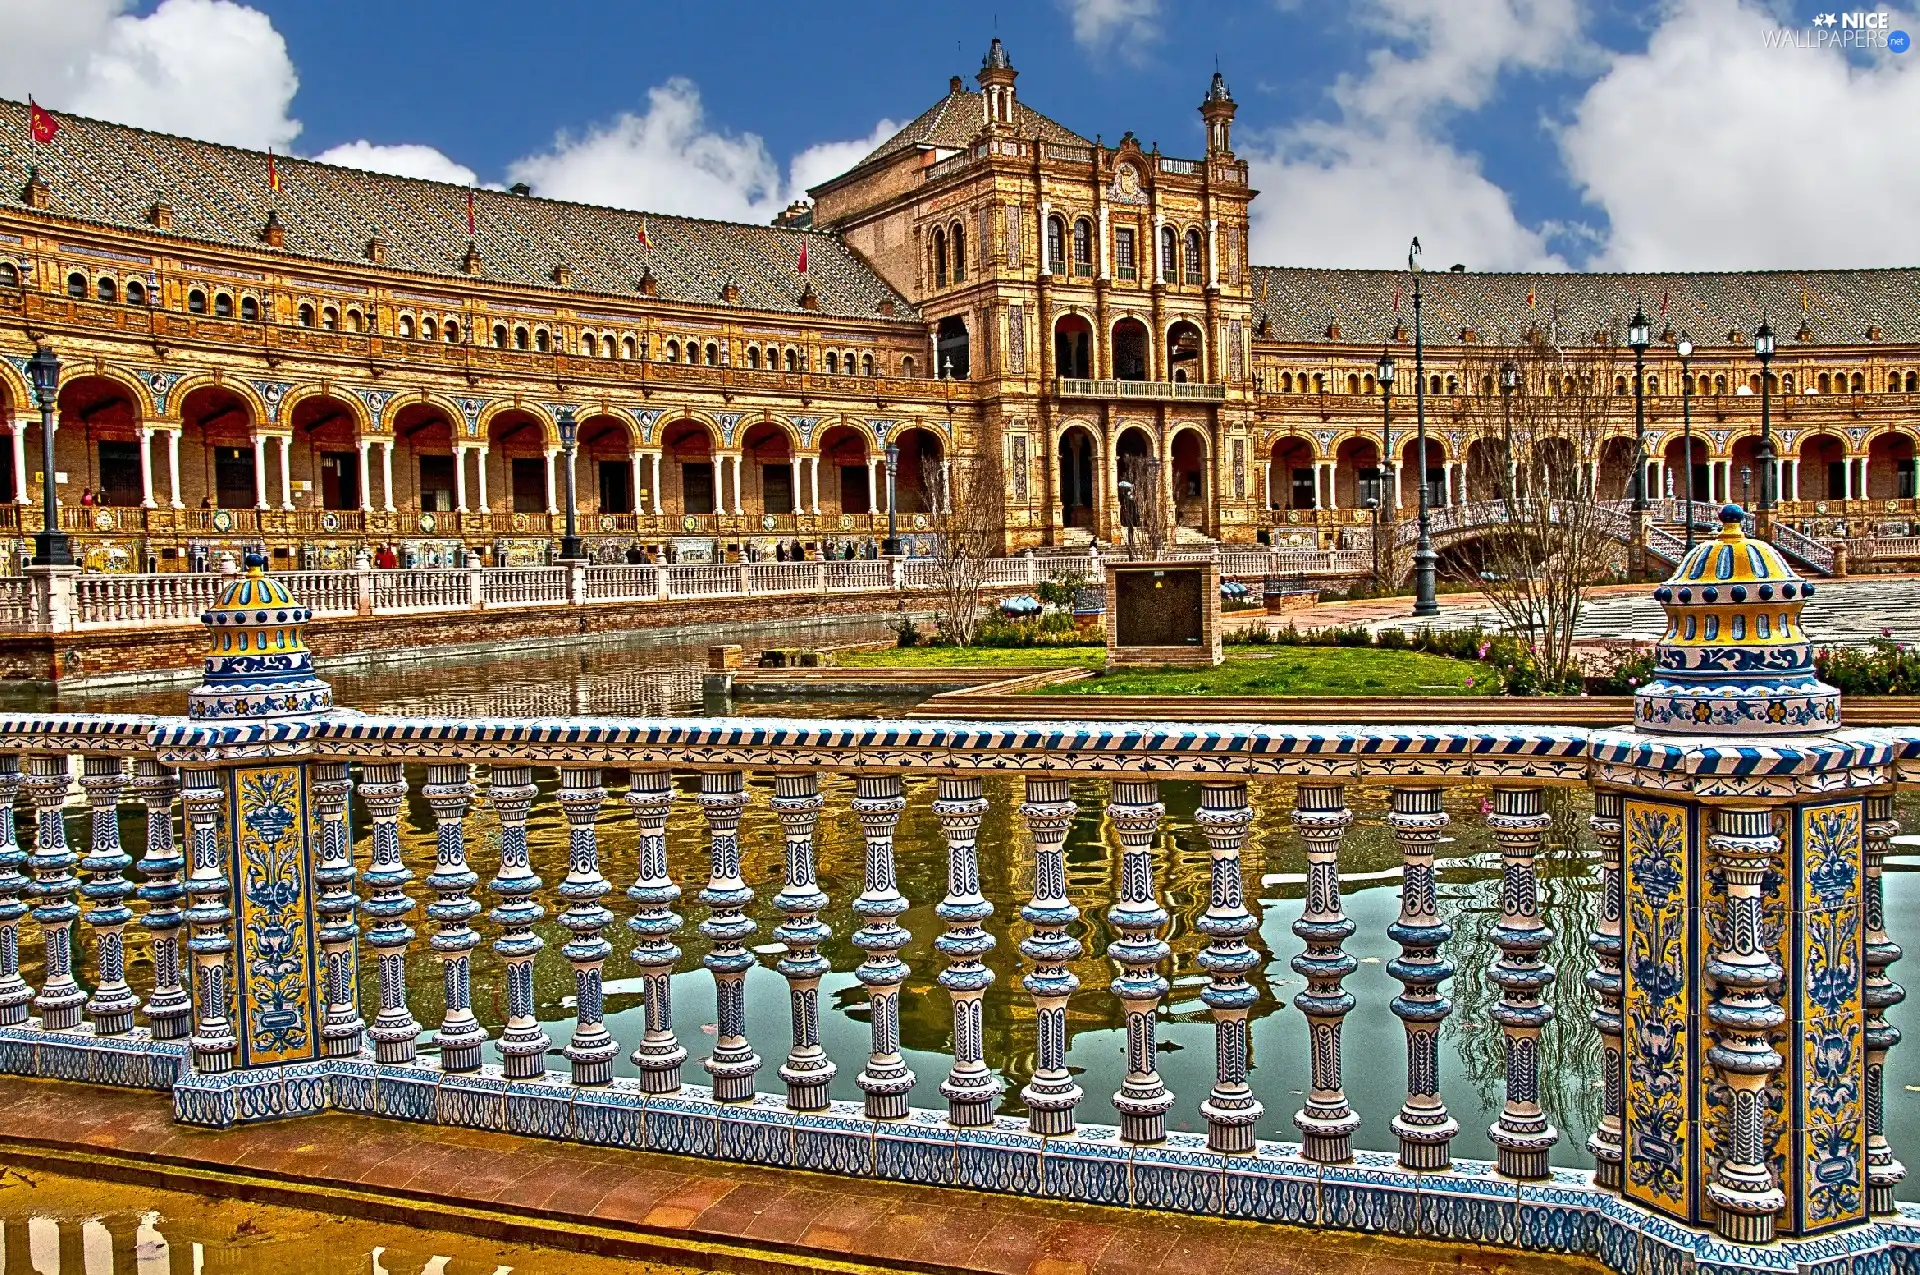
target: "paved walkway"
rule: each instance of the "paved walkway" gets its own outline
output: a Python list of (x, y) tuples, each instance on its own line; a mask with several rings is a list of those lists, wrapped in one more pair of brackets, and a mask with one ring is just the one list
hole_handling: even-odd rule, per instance
[(1462, 1246), (859, 1180), (335, 1114), (216, 1131), (177, 1126), (165, 1095), (0, 1077), (0, 1163), (32, 1161), (66, 1172), (143, 1180), (159, 1185), (400, 1222), (733, 1272), (912, 1271), (938, 1275), (1230, 1275), (1338, 1272), (1359, 1275), (1450, 1275), (1503, 1272), (1567, 1275), (1601, 1270), (1592, 1262)]

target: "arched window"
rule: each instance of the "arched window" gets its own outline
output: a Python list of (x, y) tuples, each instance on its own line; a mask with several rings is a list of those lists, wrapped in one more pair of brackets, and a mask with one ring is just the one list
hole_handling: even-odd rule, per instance
[(1360, 383), (1358, 374), (1350, 373), (1347, 378), (1347, 393), (1357, 395), (1360, 391)]
[(598, 349), (597, 337), (592, 333), (584, 333), (581, 339), (582, 354), (587, 357), (595, 357)]
[(1782, 377), (1782, 384), (1785, 392), (1790, 394), (1794, 392), (1795, 384), (1795, 379), (1793, 374), (1789, 372)]
[(750, 370), (759, 370), (761, 365), (761, 357), (759, 348), (754, 346), (748, 346), (746, 352), (747, 365)]
[(635, 338), (629, 335), (623, 338), (621, 346), (621, 357), (627, 360), (634, 359), (636, 349)]
[(1082, 217), (1074, 222), (1072, 237), (1073, 275), (1085, 277), (1093, 274), (1093, 237), (1092, 222)]
[(1047, 270), (1054, 275), (1062, 275), (1066, 274), (1065, 227), (1063, 219), (1057, 215), (1050, 215), (1047, 220), (1046, 237)]
[(444, 340), (451, 344), (458, 344), (461, 339), (461, 329), (458, 321), (449, 319), (445, 323), (443, 331)]
[(1167, 226), (1162, 228), (1160, 239), (1160, 275), (1163, 283), (1177, 283), (1178, 255), (1178, 231), (1173, 227)]
[[(1326, 379), (1325, 374), (1316, 372), (1313, 377), (1314, 389), (1316, 393), (1326, 393)], [(1437, 392), (1437, 377), (1435, 388)]]
[(438, 330), (436, 322), (433, 318), (428, 317), (421, 320), (419, 332), (422, 339), (431, 341), (438, 338)]
[(402, 315), (398, 317), (397, 324), (398, 336), (405, 338), (412, 338), (415, 334), (415, 322), (411, 315)]
[(902, 362), (902, 376), (910, 379), (916, 375), (916, 365), (913, 356), (904, 356)]
[(1282, 372), (1280, 390), (1285, 393), (1291, 393), (1294, 387), (1292, 372)]
[(1760, 374), (1756, 372), (1751, 374), (1749, 378), (1749, 388), (1752, 393), (1757, 394), (1761, 393), (1761, 379)]
[(1447, 387), (1446, 392), (1449, 394), (1459, 394), (1459, 386), (1457, 378), (1450, 375), (1447, 379)]
[(9, 287), (19, 287), (20, 278), (17, 267), (12, 262), (0, 262), (0, 286)]
[(1377, 388), (1375, 379), (1372, 374), (1367, 374), (1364, 378), (1364, 392), (1369, 395), (1373, 394)]
[(710, 341), (704, 348), (704, 361), (707, 366), (716, 366), (720, 365), (718, 346)]
[(1615, 395), (1619, 395), (1623, 396), (1628, 393), (1628, 386), (1627, 377), (1620, 376), (1615, 379), (1613, 391)]
[(666, 361), (673, 363), (679, 362), (680, 356), (680, 347), (678, 341), (670, 340), (666, 343), (665, 350)]
[(936, 229), (933, 238), (934, 270), (935, 287), (945, 287), (948, 281), (948, 252), (946, 235), (943, 229)]
[(147, 304), (147, 297), (145, 286), (137, 280), (129, 280), (126, 286), (125, 293), (126, 304), (140, 306)]
[(529, 330), (521, 325), (514, 328), (513, 336), (514, 348), (523, 351), (529, 348)]
[(1481, 386), (1481, 394), (1490, 396), (1493, 392), (1494, 387), (1492, 375), (1483, 375)]
[(1862, 373), (1856, 372), (1852, 374), (1850, 386), (1851, 392), (1858, 394), (1865, 392), (1865, 379)]
[(109, 277), (103, 277), (98, 281), (96, 291), (97, 299), (106, 303), (115, 303), (118, 299), (118, 289), (116, 281)]
[(874, 360), (873, 355), (869, 353), (862, 356), (862, 375), (869, 378), (874, 377)]
[[(1648, 375), (1646, 385), (1646, 393), (1649, 395), (1655, 395), (1659, 393), (1659, 379), (1657, 375)], [(1791, 390), (1791, 378), (1789, 375), (1788, 380), (1787, 388)]]
[(315, 326), (316, 320), (316, 313), (314, 307), (309, 303), (304, 303), (299, 306), (297, 313), (298, 322), (302, 326), (310, 328)]
[(966, 238), (964, 229), (961, 223), (956, 222), (952, 225), (950, 248), (951, 252), (952, 280), (957, 284), (966, 278)]
[(545, 328), (537, 329), (534, 335), (534, 343), (536, 351), (544, 353), (549, 352), (550, 346), (550, 334)]
[(800, 360), (798, 350), (789, 347), (785, 352), (785, 370), (790, 373), (796, 373), (800, 371)]
[(1819, 374), (1817, 381), (1817, 388), (1819, 393), (1824, 394), (1830, 393), (1832, 389), (1831, 378), (1830, 374), (1824, 372)]
[(1717, 374), (1713, 379), (1714, 389), (1714, 393), (1718, 395), (1726, 395), (1728, 387), (1726, 375), (1722, 374)]
[(217, 318), (232, 318), (234, 314), (234, 305), (232, 296), (223, 292), (215, 294), (214, 303), (214, 313)]
[(87, 299), (89, 292), (89, 288), (87, 276), (79, 271), (69, 274), (67, 281), (67, 289), (69, 296), (78, 299)]
[(1202, 239), (1199, 229), (1188, 230), (1185, 239), (1184, 266), (1186, 284), (1198, 284), (1202, 282)]
[(1920, 374), (1910, 371), (1906, 374), (1905, 381), (1905, 392), (1910, 393), (1915, 393), (1917, 389), (1920, 389)]
[(350, 308), (346, 315), (348, 330), (353, 333), (362, 333), (365, 329), (365, 319), (359, 310)]
[(1897, 372), (1889, 375), (1887, 388), (1889, 392), (1898, 392), (1901, 384), (1901, 380), (1900, 376)]
[(1686, 374), (1682, 380), (1682, 390), (1683, 394), (1691, 395), (1696, 392), (1696, 384), (1695, 379), (1692, 374)]
[(241, 300), (241, 319), (250, 322), (258, 322), (261, 314), (259, 303), (253, 296), (243, 296)]
[(836, 352), (829, 351), (826, 356), (826, 370), (828, 374), (834, 374), (838, 372), (838, 356)]
[(1429, 392), (1437, 395), (1442, 392), (1442, 377), (1435, 375), (1431, 377)]
[(325, 331), (336, 331), (339, 327), (339, 314), (336, 308), (332, 306), (323, 307), (321, 326)]
[(495, 348), (504, 349), (508, 347), (509, 339), (508, 328), (503, 324), (495, 324), (491, 332), (492, 343)]
[(187, 307), (189, 312), (195, 314), (205, 314), (207, 307), (206, 293), (198, 289), (194, 289), (189, 292), (187, 299)]

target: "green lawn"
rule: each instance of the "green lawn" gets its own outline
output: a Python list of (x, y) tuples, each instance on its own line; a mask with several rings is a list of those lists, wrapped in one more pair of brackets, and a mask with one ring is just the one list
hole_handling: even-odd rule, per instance
[(879, 650), (841, 652), (833, 656), (834, 665), (844, 667), (908, 668), (994, 667), (1025, 668), (1104, 667), (1105, 655), (1104, 646), (1035, 647), (1031, 648), (965, 648), (946, 646), (917, 646)]
[(1294, 647), (1254, 652), (1230, 648), (1226, 664), (1210, 669), (1129, 670), (1105, 673), (1093, 678), (1039, 689), (1036, 693), (1063, 694), (1238, 696), (1385, 696), (1484, 695), (1494, 691), (1498, 680), (1484, 664), (1411, 651), (1332, 647)]

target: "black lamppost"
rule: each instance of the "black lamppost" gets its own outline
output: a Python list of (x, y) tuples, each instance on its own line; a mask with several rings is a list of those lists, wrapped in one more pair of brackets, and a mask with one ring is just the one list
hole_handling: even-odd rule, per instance
[(1381, 527), (1381, 510), (1382, 500), (1376, 497), (1367, 499), (1366, 506), (1371, 511), (1373, 524), (1372, 545), (1372, 579), (1373, 593), (1377, 595), (1381, 590), (1380, 537)]
[(1759, 519), (1756, 528), (1762, 538), (1770, 535), (1774, 489), (1774, 454), (1770, 426), (1770, 379), (1769, 366), (1775, 352), (1775, 338), (1769, 323), (1764, 318), (1754, 336), (1754, 352), (1761, 365), (1762, 410), (1760, 439), (1755, 458), (1760, 470)]
[(1642, 514), (1649, 508), (1646, 487), (1647, 458), (1645, 452), (1644, 356), (1650, 344), (1649, 322), (1642, 309), (1637, 305), (1635, 314), (1630, 322), (1628, 343), (1634, 352), (1635, 440), (1635, 471), (1633, 489), (1633, 508), (1636, 514)]
[(1127, 555), (1130, 560), (1135, 557), (1135, 544), (1134, 539), (1137, 514), (1133, 501), (1134, 485), (1131, 480), (1123, 478), (1118, 481), (1117, 486), (1121, 504), (1121, 514), (1127, 537)]
[(1391, 414), (1391, 393), (1396, 374), (1395, 362), (1389, 350), (1384, 347), (1375, 367), (1383, 398), (1383, 454), (1382, 475), (1385, 481), (1381, 489), (1380, 502), (1387, 507), (1389, 522), (1392, 517), (1392, 510), (1398, 508), (1398, 460), (1393, 449)]
[(883, 556), (896, 557), (901, 556), (902, 546), (897, 533), (896, 498), (897, 473), (900, 450), (897, 443), (889, 442), (884, 450), (887, 483), (888, 531), (882, 550)]
[(565, 499), (565, 514), (564, 535), (561, 543), (560, 558), (564, 561), (578, 560), (584, 557), (583, 545), (577, 533), (577, 498), (574, 460), (577, 446), (577, 421), (571, 408), (562, 408), (557, 418), (557, 424), (565, 465), (564, 479)]
[(69, 538), (59, 526), (54, 451), (54, 416), (58, 393), (60, 362), (48, 344), (40, 343), (28, 362), (27, 369), (41, 414), (43, 466), (42, 481), (43, 529), (36, 537), (35, 566), (72, 566), (73, 560)]
[(1436, 555), (1431, 541), (1428, 506), (1429, 459), (1424, 410), (1425, 390), (1421, 274), (1416, 261), (1421, 247), (1416, 236), (1412, 241), (1408, 256), (1408, 268), (1413, 280), (1413, 303), (1416, 367), (1415, 389), (1418, 457), (1418, 536), (1414, 559), (1416, 596), (1412, 614), (1416, 617), (1436, 617), (1439, 611), (1435, 595)]
[(1749, 503), (1750, 493), (1750, 483), (1753, 472), (1751, 466), (1742, 466), (1741, 470), (1742, 492), (1742, 505)]
[(1683, 402), (1683, 432), (1685, 452), (1684, 471), (1685, 490), (1683, 512), (1685, 523), (1685, 543), (1688, 550), (1692, 550), (1694, 538), (1691, 507), (1694, 476), (1691, 443), (1691, 416), (1690, 403), (1692, 391), (1692, 381), (1690, 373), (1690, 360), (1694, 347), (1687, 333), (1683, 329), (1676, 347), (1681, 363), (1681, 383)]
[(1519, 369), (1514, 362), (1508, 360), (1503, 362), (1499, 371), (1499, 387), (1502, 398), (1504, 443), (1506, 455), (1507, 485), (1506, 497), (1510, 501), (1517, 497), (1517, 467), (1511, 421), (1511, 399), (1519, 384)]

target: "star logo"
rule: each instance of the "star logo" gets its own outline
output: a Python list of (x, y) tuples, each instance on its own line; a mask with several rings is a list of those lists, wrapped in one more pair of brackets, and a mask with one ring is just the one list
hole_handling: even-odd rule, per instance
[(1832, 27), (1837, 25), (1837, 16), (1833, 13), (1823, 13), (1815, 16), (1813, 20), (1813, 25), (1817, 26)]

